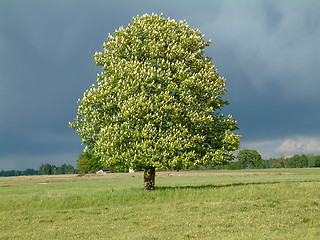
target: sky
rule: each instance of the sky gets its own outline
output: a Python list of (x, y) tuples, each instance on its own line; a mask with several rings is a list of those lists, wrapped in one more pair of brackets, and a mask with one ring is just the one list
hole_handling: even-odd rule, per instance
[(263, 158), (290, 156), (301, 153), (320, 155), (320, 46), (320, 1), (316, 0), (178, 0), (86, 0), (0, 0), (0, 170), (23, 170), (27, 168), (38, 169), (43, 162), (59, 166), (64, 163), (76, 165), (76, 161), (83, 148), (79, 137), (72, 128), (68, 128), (68, 122), (75, 118), (77, 110), (77, 101), (96, 79), (96, 74), (101, 72), (101, 68), (93, 66), (93, 54), (102, 50), (102, 44), (106, 41), (106, 37), (121, 26), (128, 26), (133, 16), (155, 13), (178, 20), (186, 20), (192, 28), (197, 28), (209, 39), (213, 41), (212, 45), (206, 49), (206, 55), (210, 56), (220, 75), (226, 78), (228, 91), (224, 97), (230, 104), (223, 109), (224, 114), (230, 114), (239, 122), (239, 132), (242, 136), (240, 149), (253, 149), (258, 151)]

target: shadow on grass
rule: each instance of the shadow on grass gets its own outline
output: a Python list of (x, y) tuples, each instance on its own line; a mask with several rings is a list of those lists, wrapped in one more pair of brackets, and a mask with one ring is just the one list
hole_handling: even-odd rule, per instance
[(178, 186), (159, 186), (154, 189), (157, 190), (170, 190), (189, 189), (208, 189), (212, 188), (213, 189), (221, 188), (234, 187), (241, 186), (260, 185), (268, 185), (281, 183), (278, 181), (273, 181), (271, 182), (256, 182), (240, 183), (222, 184), (215, 184), (197, 185)]

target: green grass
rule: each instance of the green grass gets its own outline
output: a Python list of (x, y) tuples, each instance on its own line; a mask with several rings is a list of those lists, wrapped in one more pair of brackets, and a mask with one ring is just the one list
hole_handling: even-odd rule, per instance
[(102, 176), (40, 176), (0, 178), (0, 239), (189, 239), (320, 239), (320, 169), (267, 169), (269, 170), (211, 171), (157, 172), (156, 184), (157, 188), (154, 192), (143, 192), (142, 173), (109, 174)]

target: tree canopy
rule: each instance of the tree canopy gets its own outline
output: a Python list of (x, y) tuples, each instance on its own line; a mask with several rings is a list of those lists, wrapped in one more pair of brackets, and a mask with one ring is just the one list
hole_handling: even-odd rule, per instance
[(204, 55), (205, 47), (210, 46), (210, 41), (205, 41), (204, 36), (199, 30), (190, 28), (186, 21), (177, 21), (154, 14), (150, 15), (146, 14), (132, 19), (132, 23), (125, 27), (121, 27), (112, 35), (108, 35), (107, 42), (103, 44), (103, 51), (95, 53), (94, 57), (95, 65), (102, 67), (102, 72), (97, 75), (97, 80), (79, 101), (78, 113), (76, 119), (70, 125), (76, 129), (88, 151), (92, 152), (108, 165), (122, 165), (127, 168), (142, 168), (149, 167), (178, 169), (191, 167), (197, 165), (207, 165), (220, 163), (233, 159), (233, 151), (239, 147), (240, 135), (231, 132), (237, 129), (237, 122), (230, 116), (224, 116), (221, 112), (221, 107), (229, 103), (221, 98), (226, 92), (226, 80), (218, 74), (210, 58)]
[(262, 158), (260, 154), (255, 150), (247, 149), (243, 149), (242, 151), (241, 149), (237, 155), (237, 158), (240, 163), (246, 167), (251, 168), (249, 167), (256, 166), (256, 167), (259, 166), (262, 162)]

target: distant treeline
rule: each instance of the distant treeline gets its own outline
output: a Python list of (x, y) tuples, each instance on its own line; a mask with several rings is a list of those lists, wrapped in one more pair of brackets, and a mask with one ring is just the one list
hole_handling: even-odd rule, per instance
[[(101, 163), (95, 158), (87, 154), (80, 154), (79, 158), (77, 162), (78, 168), (74, 168), (72, 164), (64, 164), (59, 167), (51, 164), (46, 163), (41, 165), (38, 170), (31, 169), (29, 168), (23, 171), (15, 170), (6, 171), (2, 170), (0, 172), (0, 176), (8, 177), (9, 176), (15, 176), (38, 175), (55, 175), (66, 174), (89, 173), (93, 173), (98, 170), (102, 169)], [(302, 154), (300, 155), (295, 155), (291, 157), (287, 158), (283, 156), (276, 158), (263, 159), (259, 165), (252, 165), (244, 164), (240, 161), (234, 161), (222, 166), (214, 166), (213, 169), (227, 169), (231, 170), (242, 169), (254, 169), (277, 168), (305, 168), (320, 167), (320, 155), (315, 156), (310, 154)], [(123, 172), (128, 170), (124, 169), (115, 169), (119, 172), (123, 171)]]
[(15, 176), (19, 176), (38, 175), (51, 175), (70, 174), (76, 174), (78, 170), (74, 168), (73, 165), (69, 164), (64, 164), (60, 166), (56, 166), (51, 164), (46, 163), (41, 165), (38, 170), (31, 169), (29, 168), (23, 171), (17, 170), (11, 170), (7, 171), (1, 170), (0, 172), (0, 176), (4, 177)]
[(30, 169), (29, 168), (23, 171), (17, 170), (10, 170), (6, 171), (2, 170), (0, 172), (0, 176), (4, 177), (15, 176), (19, 176), (34, 175), (38, 175), (38, 170)]
[[(241, 161), (235, 160), (237, 161), (230, 162), (224, 165), (220, 165), (205, 167), (199, 166), (192, 169), (226, 169), (230, 170), (245, 169), (253, 169), (276, 168), (293, 168), (320, 167), (320, 156), (317, 156), (309, 154), (294, 155), (293, 157), (285, 158), (284, 156), (278, 157), (280, 158), (259, 159), (254, 155), (249, 154), (248, 156), (247, 162)], [(79, 173), (94, 173), (102, 168), (103, 166), (99, 160), (99, 159), (88, 153), (81, 153), (77, 161), (77, 169)], [(128, 169), (118, 167), (112, 172), (128, 172)], [(249, 150), (251, 154), (253, 150)], [(134, 169), (137, 170), (142, 170), (140, 169)]]
[(300, 155), (294, 155), (293, 157), (287, 158), (283, 157), (277, 158), (272, 158), (265, 160), (263, 160), (261, 166), (260, 164), (260, 168), (305, 168), (320, 167), (320, 156), (311, 155), (311, 154), (305, 155), (307, 154), (302, 154)]
[(48, 164), (42, 164), (39, 169), (39, 175), (51, 175), (68, 174), (73, 174), (77, 173), (77, 170), (72, 166), (74, 165), (68, 164), (64, 164), (59, 167), (46, 163)]
[(262, 160), (260, 164), (257, 166), (249, 165), (251, 166), (245, 165), (244, 165), (240, 162), (237, 161), (229, 163), (223, 166), (222, 168), (229, 169), (243, 169), (250, 168), (254, 169), (254, 168), (258, 169), (273, 168), (305, 168), (320, 167), (320, 156), (316, 156), (311, 154), (303, 154), (299, 155), (295, 155), (286, 159), (284, 156), (282, 156), (278, 158), (271, 158)]

